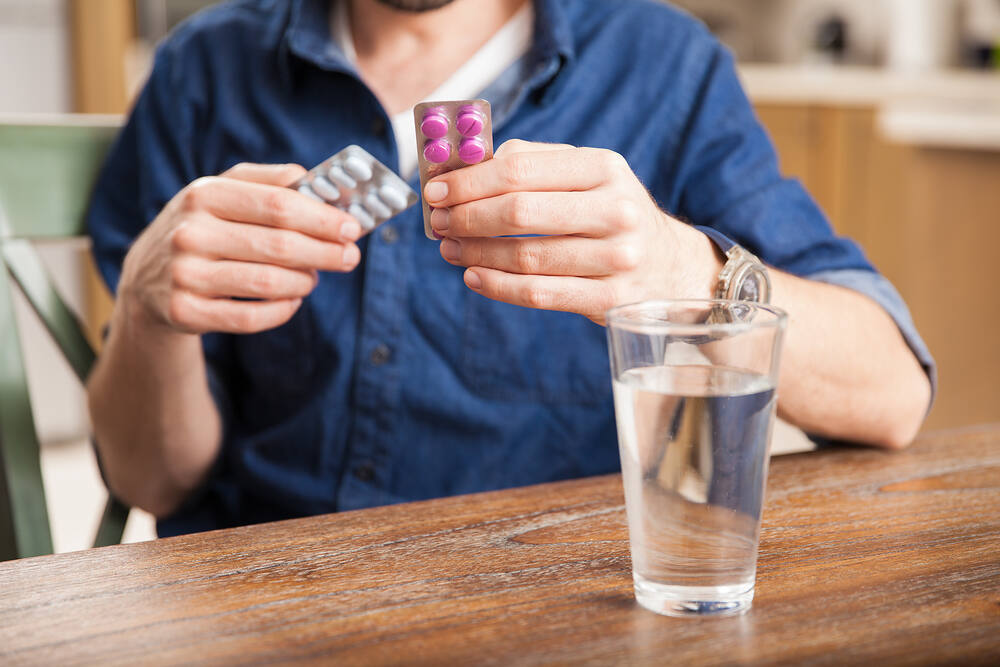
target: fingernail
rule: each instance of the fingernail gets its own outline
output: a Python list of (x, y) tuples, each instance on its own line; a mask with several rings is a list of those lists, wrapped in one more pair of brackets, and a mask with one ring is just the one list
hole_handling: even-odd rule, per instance
[(450, 215), (448, 209), (445, 209), (434, 209), (431, 214), (431, 225), (437, 232), (441, 233), (445, 232), (449, 229), (450, 221)]
[(451, 239), (446, 239), (441, 245), (441, 252), (444, 258), (450, 261), (458, 261), (461, 256), (461, 250), (460, 245), (458, 242)]
[(448, 193), (448, 187), (446, 183), (442, 182), (432, 182), (425, 187), (424, 194), (428, 202), (437, 202), (445, 199)]
[(344, 240), (353, 241), (357, 240), (360, 236), (362, 231), (360, 224), (352, 220), (350, 220), (343, 223), (340, 229), (340, 235)]
[(434, 238), (439, 241), (444, 239), (445, 237), (438, 233), (432, 229), (431, 232)]
[(351, 244), (346, 246), (343, 252), (342, 262), (345, 270), (351, 270), (360, 262), (360, 249), (355, 245)]
[(465, 274), (465, 282), (467, 286), (471, 289), (476, 290), (480, 290), (482, 287), (482, 282), (479, 276), (475, 272), (468, 270)]

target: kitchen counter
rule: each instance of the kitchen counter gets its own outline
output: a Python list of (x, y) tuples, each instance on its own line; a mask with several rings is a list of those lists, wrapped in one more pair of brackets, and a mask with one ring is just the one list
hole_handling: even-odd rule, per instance
[(1000, 73), (951, 70), (917, 74), (902, 74), (878, 68), (763, 65), (746, 64), (740, 66), (740, 75), (749, 96), (756, 104), (852, 107), (875, 107), (878, 111), (878, 126), (883, 135), (891, 141), (913, 145), (981, 150), (1000, 150)]

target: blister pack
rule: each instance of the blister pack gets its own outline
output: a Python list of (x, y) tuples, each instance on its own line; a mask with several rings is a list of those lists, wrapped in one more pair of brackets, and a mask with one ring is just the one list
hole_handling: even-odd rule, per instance
[(414, 205), (418, 199), (418, 195), (404, 180), (358, 145), (350, 145), (317, 165), (290, 187), (309, 197), (334, 206), (348, 213), (357, 220), (366, 234), (394, 216)]
[[(480, 163), (493, 157), (493, 141), (490, 103), (484, 100), (473, 100), (426, 102), (418, 105), (414, 108), (421, 192), (431, 178), (467, 166)], [(436, 239), (430, 224), (430, 207), (423, 201), (423, 214), (425, 234), (430, 239)]]

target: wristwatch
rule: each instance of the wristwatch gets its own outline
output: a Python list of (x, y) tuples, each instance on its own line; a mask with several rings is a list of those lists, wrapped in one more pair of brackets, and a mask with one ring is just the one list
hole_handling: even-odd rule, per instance
[(726, 252), (727, 261), (720, 273), (714, 298), (768, 304), (771, 296), (771, 284), (766, 266), (754, 255), (738, 245), (735, 245)]
[(727, 260), (719, 276), (715, 291), (714, 298), (727, 300), (744, 301), (766, 304), (770, 303), (771, 285), (766, 266), (754, 255), (714, 229), (706, 228), (699, 228), (726, 254)]

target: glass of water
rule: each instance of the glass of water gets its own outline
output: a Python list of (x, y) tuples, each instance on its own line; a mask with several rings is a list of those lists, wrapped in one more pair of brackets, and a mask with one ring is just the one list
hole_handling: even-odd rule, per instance
[(636, 599), (646, 609), (673, 616), (741, 614), (750, 608), (754, 592), (758, 543), (781, 349), (788, 316), (779, 309), (746, 301), (654, 301), (620, 307), (608, 312), (607, 327)]

